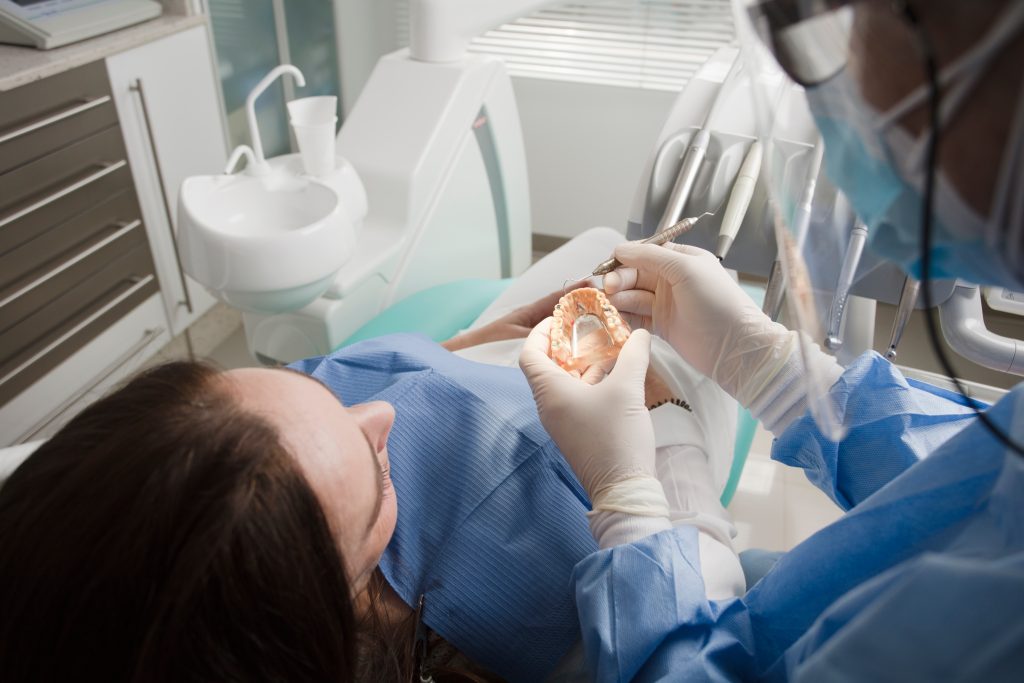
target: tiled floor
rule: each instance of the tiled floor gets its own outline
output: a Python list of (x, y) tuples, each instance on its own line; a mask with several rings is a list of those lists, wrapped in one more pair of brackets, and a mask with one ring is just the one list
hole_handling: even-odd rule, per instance
[(808, 481), (801, 470), (785, 466), (770, 460), (771, 435), (759, 427), (735, 495), (729, 509), (733, 516), (738, 533), (736, 544), (738, 551), (753, 547), (773, 550), (788, 550), (839, 517), (843, 513), (828, 497)]
[(243, 367), (257, 367), (261, 365), (250, 355), (246, 342), (244, 329), (240, 326), (209, 354), (208, 359), (224, 369), (229, 369)]

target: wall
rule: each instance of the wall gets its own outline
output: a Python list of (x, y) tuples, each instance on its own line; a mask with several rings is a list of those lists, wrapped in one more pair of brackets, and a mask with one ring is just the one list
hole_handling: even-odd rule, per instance
[[(640, 173), (676, 93), (515, 77), (513, 81), (523, 129), (530, 184), (534, 233), (567, 239), (599, 224), (625, 231), (625, 222)], [(379, 56), (398, 48), (395, 0), (334, 0), (341, 69), (343, 111), (349, 112)]]
[(513, 79), (523, 130), (530, 182), (534, 234), (568, 238), (595, 226), (609, 226), (624, 232), (626, 220), (642, 167), (651, 151), (676, 94), (667, 92), (563, 82), (518, 77)]

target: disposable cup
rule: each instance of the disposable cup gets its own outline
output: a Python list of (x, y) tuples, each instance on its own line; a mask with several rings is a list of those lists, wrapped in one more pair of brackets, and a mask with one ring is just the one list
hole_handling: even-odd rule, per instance
[(319, 96), (296, 99), (288, 102), (287, 106), (291, 123), (298, 125), (308, 125), (325, 124), (332, 121), (336, 122), (337, 112), (337, 97), (331, 96)]
[(322, 177), (333, 171), (336, 165), (335, 156), (336, 143), (335, 130), (338, 118), (334, 117), (329, 122), (312, 125), (299, 125), (292, 122), (292, 128), (294, 132), (306, 173), (315, 177)]

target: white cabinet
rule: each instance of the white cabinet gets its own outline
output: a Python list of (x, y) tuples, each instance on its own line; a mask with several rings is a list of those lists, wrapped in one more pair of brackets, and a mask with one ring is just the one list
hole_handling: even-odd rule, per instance
[(112, 92), (125, 140), (127, 153), (151, 247), (171, 333), (178, 334), (213, 305), (215, 300), (205, 289), (186, 276), (181, 269), (174, 236), (178, 191), (185, 178), (191, 175), (220, 173), (226, 162), (226, 139), (217, 81), (206, 26), (199, 26), (110, 57), (106, 61)]

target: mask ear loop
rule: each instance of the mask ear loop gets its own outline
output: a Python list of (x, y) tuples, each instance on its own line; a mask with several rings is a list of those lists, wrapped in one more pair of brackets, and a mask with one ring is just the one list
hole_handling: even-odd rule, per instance
[[(995, 20), (992, 28), (980, 39), (977, 45), (942, 69), (937, 76), (939, 85), (947, 89), (953, 81), (971, 70), (977, 73), (985, 68), (1016, 36), (1024, 24), (1024, 2), (1015, 2)], [(982, 79), (977, 76), (954, 85), (943, 97), (939, 109), (939, 123), (945, 126), (953, 118)], [(908, 113), (927, 101), (929, 94), (928, 84), (922, 84), (882, 115), (879, 122), (879, 130), (886, 130)], [(908, 168), (919, 169), (926, 151), (929, 137), (926, 133), (918, 139), (906, 163)]]
[(928, 334), (933, 350), (946, 374), (953, 383), (957, 391), (991, 434), (1020, 457), (1024, 458), (1024, 447), (1017, 443), (982, 411), (978, 403), (969, 397), (960, 380), (956, 377), (950, 361), (939, 343), (939, 335), (934, 314), (934, 306), (930, 286), (931, 249), (933, 200), (936, 177), (936, 163), (941, 135), (940, 116), (941, 95), (936, 57), (930, 38), (921, 24), (915, 10), (905, 1), (902, 5), (902, 13), (915, 32), (924, 64), (929, 91), (928, 112), (931, 127), (926, 154), (927, 170), (922, 205), (922, 276), (921, 280)]

